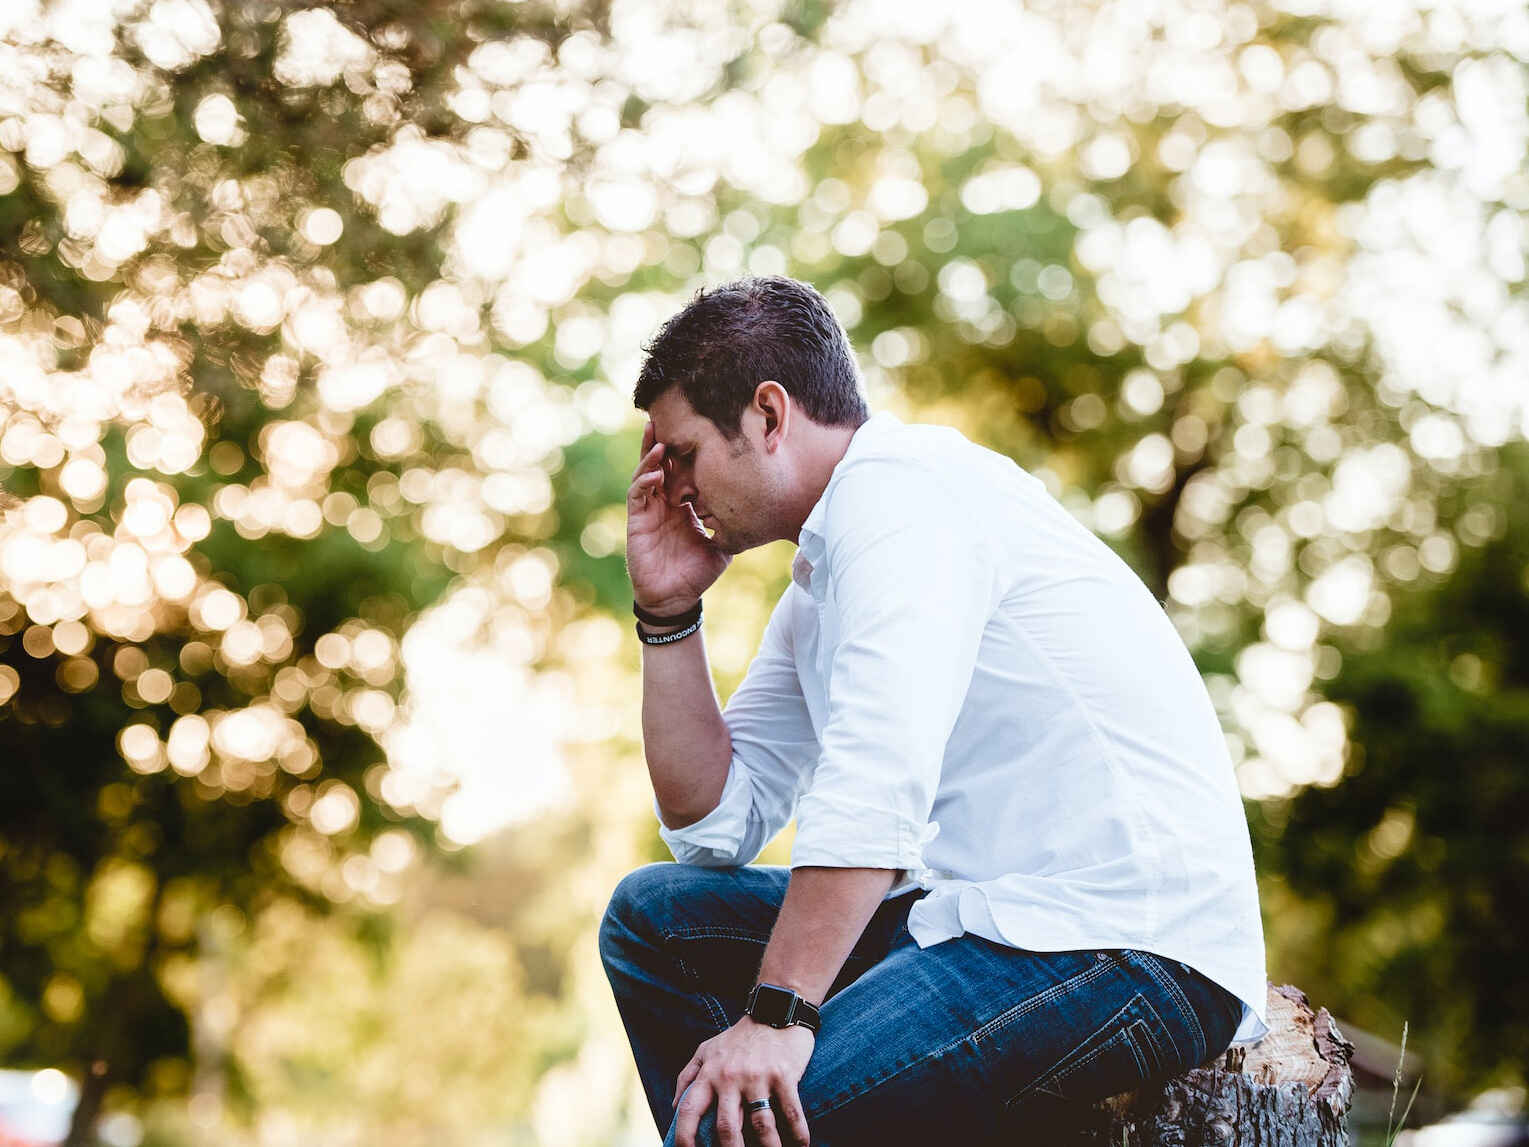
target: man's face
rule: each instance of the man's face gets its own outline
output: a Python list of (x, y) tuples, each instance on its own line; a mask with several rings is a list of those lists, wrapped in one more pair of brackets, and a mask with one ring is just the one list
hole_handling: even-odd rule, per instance
[(649, 412), (655, 428), (656, 440), (664, 444), (665, 496), (672, 506), (688, 503), (719, 548), (733, 555), (776, 539), (769, 526), (773, 485), (757, 450), (744, 433), (729, 441), (712, 421), (697, 413), (677, 387), (671, 387), (652, 403)]

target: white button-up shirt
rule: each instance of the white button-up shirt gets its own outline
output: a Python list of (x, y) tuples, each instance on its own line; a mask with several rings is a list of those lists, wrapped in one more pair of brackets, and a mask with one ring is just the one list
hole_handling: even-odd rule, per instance
[(910, 425), (880, 413), (860, 427), (801, 531), (792, 582), (773, 611), (757, 656), (724, 710), (733, 748), (730, 770), (718, 807), (696, 823), (660, 833), (679, 862), (707, 865), (747, 864), (795, 816), (791, 865), (903, 869), (906, 878), (888, 895), (917, 886), (930, 890), (907, 917), (912, 938), (923, 948), (966, 933), (1030, 951), (1134, 948), (1186, 963), (1235, 994), (1245, 1005), (1235, 1042), (1252, 1042), (1266, 1031), (1264, 946), (1248, 829), (1222, 731), (1198, 670), (1159, 603), (1125, 562), (1067, 512), (1032, 474), (947, 428)]

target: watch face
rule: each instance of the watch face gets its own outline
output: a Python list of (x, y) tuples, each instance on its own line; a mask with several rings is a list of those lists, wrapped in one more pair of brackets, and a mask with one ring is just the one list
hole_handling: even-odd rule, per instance
[(789, 990), (767, 984), (761, 984), (756, 987), (749, 1012), (756, 1021), (777, 1028), (785, 1026), (791, 1017), (797, 994)]

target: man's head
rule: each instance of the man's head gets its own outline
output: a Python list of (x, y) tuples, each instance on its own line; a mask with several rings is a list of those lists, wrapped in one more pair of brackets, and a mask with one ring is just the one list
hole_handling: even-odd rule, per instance
[(794, 538), (857, 427), (869, 417), (847, 338), (823, 298), (809, 286), (783, 277), (741, 280), (698, 295), (662, 327), (651, 343), (634, 393), (635, 403), (651, 415), (658, 441), (665, 444), (665, 492), (672, 504), (689, 503), (718, 546), (732, 554), (780, 538)]
[(635, 388), (634, 402), (646, 411), (660, 395), (676, 385), (694, 411), (714, 423), (726, 438), (737, 437), (742, 413), (762, 380), (777, 380), (798, 408), (818, 425), (858, 427), (869, 416), (849, 342), (825, 299), (809, 285), (782, 276), (739, 280), (698, 294), (685, 308), (668, 320), (646, 348), (647, 356)]

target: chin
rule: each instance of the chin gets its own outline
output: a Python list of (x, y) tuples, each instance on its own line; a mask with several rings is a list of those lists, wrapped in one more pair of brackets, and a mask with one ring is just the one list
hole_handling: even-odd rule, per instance
[(734, 556), (754, 547), (757, 543), (735, 537), (717, 528), (713, 533), (710, 540), (715, 547), (730, 556)]

